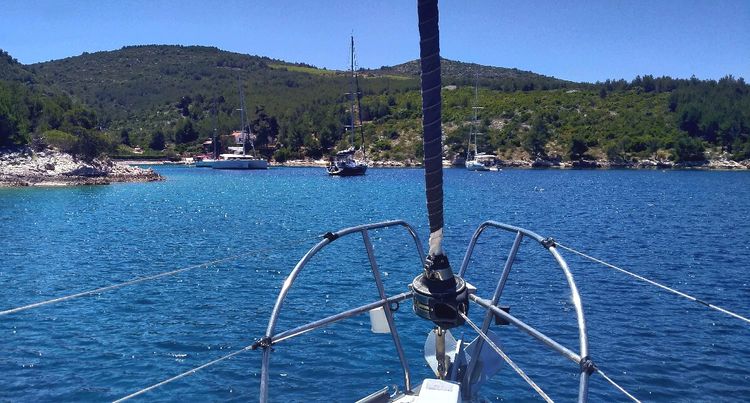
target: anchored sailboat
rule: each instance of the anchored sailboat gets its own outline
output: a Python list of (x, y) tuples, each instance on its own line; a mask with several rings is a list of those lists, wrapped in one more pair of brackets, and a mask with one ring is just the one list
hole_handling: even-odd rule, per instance
[(484, 164), (488, 155), (478, 152), (477, 141), (477, 137), (482, 134), (478, 130), (478, 110), (484, 108), (479, 106), (478, 105), (478, 82), (475, 86), (475, 96), (474, 105), (472, 106), (473, 116), (469, 134), (467, 152), (465, 166), (467, 170), (474, 171), (488, 171), (489, 167)]
[[(257, 157), (254, 145), (255, 135), (251, 133), (247, 125), (245, 104), (243, 88), (240, 82), (239, 88), (240, 100), (240, 130), (236, 138), (236, 142), (242, 145), (240, 151), (239, 147), (229, 147), (236, 152), (221, 154), (218, 160), (213, 162), (212, 168), (217, 169), (268, 169), (268, 162), (264, 159)], [(248, 144), (251, 150), (251, 154), (247, 154)]]
[[(350, 125), (346, 125), (346, 129), (350, 134), (350, 147), (345, 150), (337, 152), (327, 168), (328, 174), (332, 176), (355, 176), (364, 175), (368, 167), (367, 162), (356, 159), (355, 136), (356, 128), (359, 127), (362, 138), (361, 154), (365, 157), (365, 150), (364, 135), (362, 127), (360, 96), (357, 73), (355, 67), (355, 62), (354, 39), (352, 35), (350, 48), (351, 58), (351, 81), (352, 91), (348, 94), (350, 99)], [(357, 104), (355, 113), (355, 98)], [(358, 120), (354, 119), (357, 115)]]

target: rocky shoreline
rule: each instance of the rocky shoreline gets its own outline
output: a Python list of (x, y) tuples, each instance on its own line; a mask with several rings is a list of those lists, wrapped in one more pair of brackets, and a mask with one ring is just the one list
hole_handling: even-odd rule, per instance
[(676, 163), (668, 160), (652, 159), (648, 159), (628, 161), (588, 160), (566, 161), (542, 159), (530, 160), (503, 160), (498, 163), (498, 167), (531, 168), (551, 168), (574, 169), (696, 169), (719, 170), (739, 170), (750, 169), (750, 160), (736, 161), (724, 158), (701, 161)]
[(163, 180), (163, 177), (151, 169), (145, 169), (111, 161), (106, 158), (89, 161), (79, 160), (68, 154), (52, 149), (37, 152), (29, 148), (11, 150), (0, 150), (0, 187), (56, 186), (102, 185), (118, 182), (147, 182)]
[[(325, 167), (330, 163), (326, 160), (289, 160), (282, 163), (271, 163), (272, 167)], [(371, 167), (386, 168), (398, 168), (421, 167), (421, 163), (413, 161), (405, 161), (403, 162), (386, 160), (388, 161), (368, 161), (368, 165)]]
[[(496, 167), (501, 168), (529, 168), (574, 169), (695, 169), (718, 170), (741, 170), (750, 169), (750, 159), (739, 162), (724, 158), (695, 162), (676, 163), (668, 160), (648, 159), (633, 161), (622, 161), (614, 162), (606, 160), (589, 160), (565, 161), (550, 159), (538, 159), (498, 160)], [(325, 167), (328, 163), (323, 160), (291, 160), (281, 164), (272, 164), (272, 166), (301, 167)], [(405, 162), (391, 161), (369, 161), (370, 167), (391, 167), (396, 168), (421, 167), (420, 162), (410, 161)], [(444, 167), (451, 167), (450, 162), (444, 161)]]
[[(16, 187), (39, 186), (53, 187), (60, 186), (102, 185), (120, 182), (148, 182), (165, 179), (152, 169), (145, 169), (131, 165), (146, 162), (152, 164), (161, 163), (152, 161), (129, 161), (114, 162), (107, 158), (84, 161), (62, 152), (52, 149), (37, 152), (28, 147), (14, 150), (0, 149), (0, 187)], [(668, 160), (650, 159), (614, 162), (605, 160), (592, 160), (564, 161), (552, 159), (529, 159), (497, 160), (497, 168), (518, 168), (522, 169), (539, 168), (564, 169), (693, 169), (716, 170), (743, 170), (750, 169), (750, 160), (736, 161), (725, 158), (718, 158), (700, 162), (676, 163)], [(325, 160), (291, 160), (271, 165), (278, 167), (324, 167), (329, 163)], [(395, 168), (422, 167), (418, 161), (370, 161), (370, 167)], [(450, 166), (450, 162), (444, 161), (446, 167)]]

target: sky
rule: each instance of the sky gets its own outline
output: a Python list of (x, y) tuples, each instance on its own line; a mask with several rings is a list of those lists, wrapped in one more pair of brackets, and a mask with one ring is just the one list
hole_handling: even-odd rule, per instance
[[(358, 67), (371, 68), (402, 63), (419, 57), (416, 0), (345, 1), (333, 0), (232, 0), (216, 1), (202, 0), (2, 0), (0, 8), (0, 47), (24, 65), (138, 44), (170, 44), (215, 46), (224, 50), (310, 64), (331, 69), (347, 69), (349, 36), (355, 35)], [(728, 74), (750, 80), (750, 0), (596, 0), (545, 1), (541, 0), (440, 0), (441, 57), (492, 66), (516, 68), (568, 80), (592, 82), (623, 78), (629, 81), (638, 75), (670, 76), (680, 78), (718, 79)]]

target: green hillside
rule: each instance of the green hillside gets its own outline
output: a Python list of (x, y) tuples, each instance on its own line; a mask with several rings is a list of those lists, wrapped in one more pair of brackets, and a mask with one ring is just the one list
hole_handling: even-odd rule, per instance
[(40, 149), (50, 145), (57, 146), (85, 158), (94, 158), (102, 152), (114, 151), (115, 142), (108, 137), (107, 133), (96, 129), (95, 113), (89, 108), (73, 100), (62, 92), (38, 82), (37, 77), (5, 52), (0, 51), (0, 148), (27, 145)]
[[(484, 88), (506, 91), (513, 91), (520, 90), (524, 91), (558, 89), (569, 87), (577, 87), (581, 85), (575, 83), (512, 68), (495, 67), (457, 61), (441, 58), (441, 65), (442, 81), (444, 85), (475, 85), (475, 83)], [(371, 70), (373, 74), (389, 75), (419, 78), (420, 74), (420, 65), (419, 60), (415, 60), (395, 66), (384, 66), (376, 70)]]
[[(305, 140), (299, 130), (310, 132), (332, 127), (322, 134), (325, 146), (329, 147), (340, 138), (344, 117), (342, 108), (350, 81), (344, 73), (321, 70), (308, 66), (291, 64), (263, 57), (236, 54), (208, 47), (154, 46), (136, 46), (110, 52), (100, 52), (28, 66), (39, 81), (60, 89), (96, 110), (102, 127), (119, 133), (127, 130), (130, 143), (146, 146), (156, 132), (163, 132), (169, 141), (178, 143), (178, 150), (186, 149), (180, 145), (210, 136), (214, 123), (212, 114), (214, 99), (217, 105), (219, 134), (227, 134), (239, 128), (239, 84), (243, 86), (248, 114), (260, 126), (268, 126), (271, 130), (259, 139), (260, 147), (277, 141), (278, 137)], [(363, 95), (390, 91), (395, 92), (418, 88), (418, 81), (368, 77), (361, 80)], [(174, 135), (189, 123), (192, 128), (186, 139)]]
[[(256, 145), (267, 155), (280, 159), (308, 157), (317, 159), (349, 145), (343, 129), (348, 121), (349, 74), (262, 57), (226, 52), (213, 47), (149, 45), (88, 54), (24, 67), (4, 52), (0, 61), (0, 139), (5, 144), (29, 142), (52, 130), (75, 137), (84, 132), (96, 134), (103, 152), (126, 154), (137, 146), (153, 154), (195, 153), (217, 124), (219, 134), (225, 135), (239, 128), (239, 85), (243, 88), (251, 128), (259, 137)], [(479, 151), (492, 152), (504, 158), (567, 160), (585, 158), (620, 160), (656, 157), (678, 161), (703, 160), (705, 150), (728, 152), (734, 159), (750, 159), (750, 90), (744, 80), (727, 77), (719, 81), (683, 80), (645, 75), (628, 82), (623, 80), (600, 83), (574, 83), (515, 69), (486, 66), (443, 60), (444, 127), (447, 158), (465, 151), (475, 82), (479, 85), (480, 124)], [(370, 156), (376, 159), (417, 160), (421, 158), (421, 103), (417, 60), (396, 66), (360, 71), (362, 123)], [(58, 123), (71, 110), (84, 111), (88, 119), (66, 119), (73, 128)]]

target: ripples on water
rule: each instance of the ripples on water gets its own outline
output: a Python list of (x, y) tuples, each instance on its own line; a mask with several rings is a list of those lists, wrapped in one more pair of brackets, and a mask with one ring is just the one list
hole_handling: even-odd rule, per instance
[[(314, 235), (362, 223), (405, 218), (427, 239), (422, 170), (374, 169), (361, 178), (328, 178), (321, 169), (272, 169), (266, 172), (236, 172), (160, 167), (167, 182), (53, 189), (0, 189), (1, 310), (253, 250), (248, 256), (182, 274), (0, 318), (0, 400), (49, 401), (110, 401), (250, 344), (263, 333), (278, 289), (297, 260), (314, 244)], [(473, 230), (486, 218), (518, 225), (748, 316), (750, 296), (750, 176), (747, 172), (518, 170), (484, 173), (446, 170), (446, 250), (457, 268)], [(602, 369), (641, 399), (662, 401), (744, 401), (750, 393), (750, 326), (665, 293), (565, 252), (583, 297), (592, 356)], [(271, 401), (352, 401), (385, 385), (404, 382), (389, 335), (371, 335), (366, 315), (279, 344), (272, 356)], [(291, 292), (277, 329), (282, 330), (376, 298), (361, 238), (339, 239), (314, 260)], [(502, 298), (515, 314), (577, 351), (575, 317), (562, 274), (542, 249), (526, 241)], [(244, 354), (147, 394), (148, 401), (201, 400), (257, 400), (260, 356), (257, 351)], [(555, 400), (572, 401), (577, 393), (577, 367), (508, 327), (496, 328), (506, 350)], [(393, 229), (371, 234), (388, 292), (399, 293), (421, 268), (406, 233)], [(513, 238), (488, 230), (477, 247), (467, 277), (488, 297)], [(420, 353), (429, 325), (413, 317), (410, 303), (404, 303), (396, 317), (415, 380), (430, 375)], [(536, 395), (506, 366), (482, 393), (490, 400), (530, 400)], [(592, 401), (620, 400), (620, 395), (595, 375), (591, 385)], [(474, 337), (469, 329), (453, 331), (456, 336)]]

